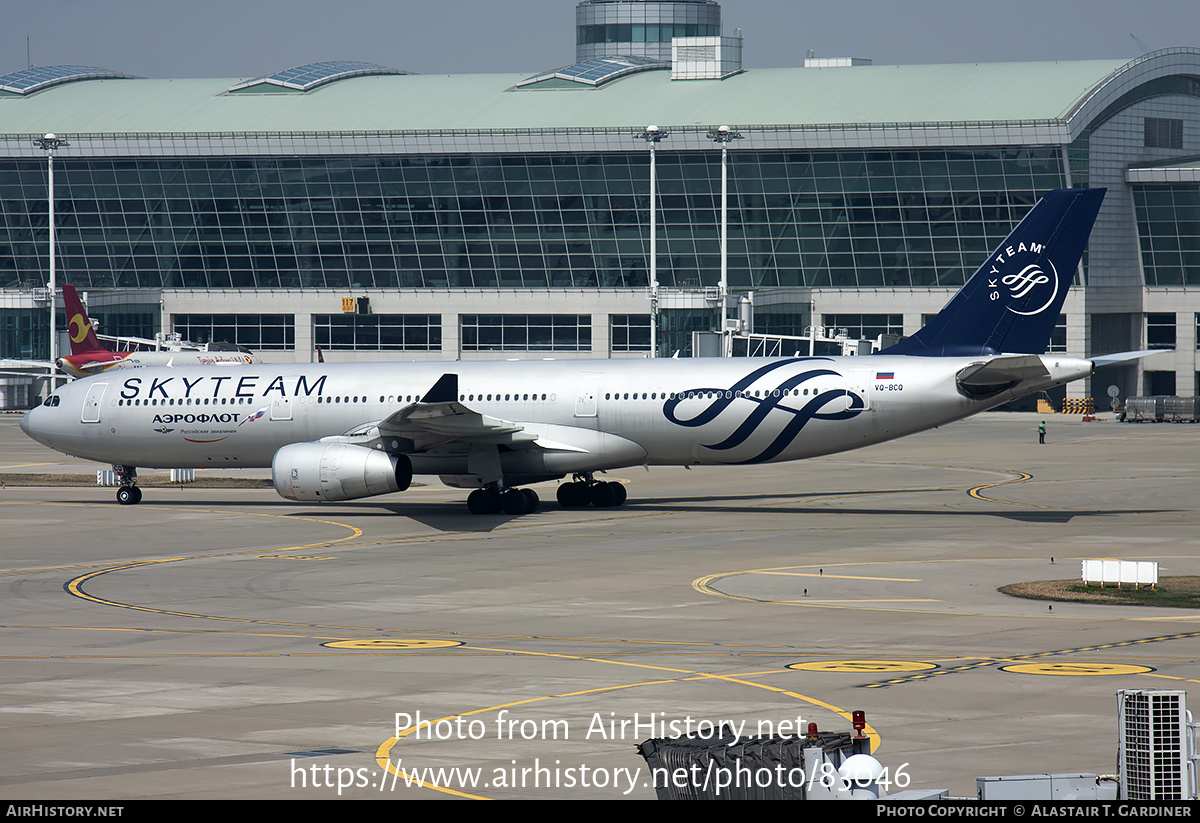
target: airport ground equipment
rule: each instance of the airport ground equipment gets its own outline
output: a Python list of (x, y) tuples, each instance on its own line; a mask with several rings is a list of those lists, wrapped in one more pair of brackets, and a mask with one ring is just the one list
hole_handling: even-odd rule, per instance
[[(740, 738), (726, 726), (709, 736), (694, 734), (669, 738), (649, 738), (637, 747), (654, 777), (653, 783), (659, 800), (697, 800), (701, 799), (760, 800), (859, 799), (838, 772), (844, 765), (853, 768), (859, 761), (850, 762), (853, 757), (864, 757), (882, 771), (881, 766), (869, 754), (869, 738), (842, 732), (820, 732), (815, 723), (810, 723), (808, 735), (771, 735)], [(872, 791), (872, 797), (879, 797), (879, 791)]]
[(1195, 799), (1200, 793), (1197, 777), (1197, 767), (1200, 756), (1197, 752), (1197, 735), (1200, 725), (1193, 722), (1186, 706), (1186, 692), (1182, 690), (1121, 690), (1117, 692), (1119, 733), (1118, 766), (1120, 782), (1120, 800), (1166, 800)]
[(1123, 422), (1186, 422), (1190, 423), (1200, 421), (1200, 398), (1158, 395), (1158, 396), (1127, 397)]

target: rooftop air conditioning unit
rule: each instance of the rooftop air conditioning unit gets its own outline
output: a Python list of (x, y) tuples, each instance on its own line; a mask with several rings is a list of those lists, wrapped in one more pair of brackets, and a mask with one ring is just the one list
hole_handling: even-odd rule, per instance
[(1188, 799), (1196, 795), (1195, 769), (1196, 759), (1194, 731), (1186, 707), (1186, 692), (1170, 690), (1119, 690), (1118, 695), (1119, 732), (1118, 769), (1120, 784), (1120, 800), (1170, 800)]

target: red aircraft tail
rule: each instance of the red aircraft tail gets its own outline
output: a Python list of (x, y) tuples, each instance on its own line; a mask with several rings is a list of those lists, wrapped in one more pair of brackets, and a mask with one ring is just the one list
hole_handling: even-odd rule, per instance
[(62, 288), (70, 338), (72, 355), (108, 350), (98, 339), (85, 309), (82, 304), (74, 287), (69, 284), (64, 284)]

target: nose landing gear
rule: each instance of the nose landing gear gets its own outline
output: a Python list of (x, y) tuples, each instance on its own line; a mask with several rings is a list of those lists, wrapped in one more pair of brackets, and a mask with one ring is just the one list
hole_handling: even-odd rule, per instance
[(113, 464), (113, 471), (117, 474), (120, 484), (116, 494), (117, 502), (122, 505), (136, 505), (142, 501), (142, 491), (136, 484), (137, 472), (136, 467)]

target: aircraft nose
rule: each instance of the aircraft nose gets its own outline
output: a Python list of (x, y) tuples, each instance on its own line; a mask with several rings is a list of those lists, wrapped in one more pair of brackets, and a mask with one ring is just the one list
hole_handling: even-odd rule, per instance
[(48, 445), (45, 439), (40, 434), (44, 429), (45, 416), (46, 412), (42, 406), (37, 406), (27, 411), (21, 418), (19, 424), (22, 431), (29, 437), (41, 443)]
[(34, 407), (33, 409), (27, 410), (20, 420), (19, 425), (23, 432), (27, 435), (31, 435), (31, 416), (38, 407)]

